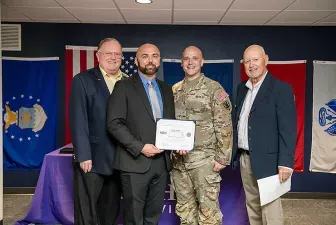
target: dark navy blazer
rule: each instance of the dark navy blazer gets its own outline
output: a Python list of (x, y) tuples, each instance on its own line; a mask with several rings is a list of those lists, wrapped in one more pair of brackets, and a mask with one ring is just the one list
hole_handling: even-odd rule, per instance
[(76, 162), (80, 162), (88, 160), (92, 160), (93, 167), (91, 171), (100, 174), (109, 175), (113, 173), (113, 165), (115, 158), (115, 144), (111, 137), (108, 133), (106, 125), (106, 118), (107, 104), (110, 94), (107, 86), (99, 67), (96, 67), (80, 73), (73, 78), (71, 86), (71, 90), (69, 106), (69, 113), (70, 127)]
[[(251, 108), (248, 121), (248, 140), (251, 163), (252, 171), (253, 175), (258, 179), (277, 174), (278, 172), (278, 166), (283, 166), (293, 168), (294, 160), (294, 155), (296, 144), (296, 111), (293, 92), (290, 85), (275, 78), (268, 72), (259, 90)], [(239, 117), (248, 89), (245, 85), (246, 81), (239, 84), (237, 88), (237, 96), (236, 100), (235, 113), (233, 118), (234, 122), (234, 133), (233, 164), (234, 167), (238, 165), (240, 154), (237, 148), (238, 138), (238, 125)]]

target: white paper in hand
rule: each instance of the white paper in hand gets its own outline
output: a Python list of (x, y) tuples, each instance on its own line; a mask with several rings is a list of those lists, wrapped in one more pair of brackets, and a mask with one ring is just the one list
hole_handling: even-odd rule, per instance
[(194, 121), (181, 120), (165, 119), (161, 119), (157, 121), (155, 145), (157, 148), (167, 150), (184, 150), (191, 151), (194, 147), (195, 131), (196, 125)]
[(264, 178), (257, 180), (259, 190), (261, 206), (265, 205), (275, 200), (281, 196), (289, 191), (290, 191), (291, 185), (291, 175), (284, 183), (280, 183), (279, 176), (278, 174), (276, 175)]

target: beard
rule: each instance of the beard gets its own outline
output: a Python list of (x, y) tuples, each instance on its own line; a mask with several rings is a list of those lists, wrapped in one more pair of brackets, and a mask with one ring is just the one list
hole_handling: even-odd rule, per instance
[(149, 63), (146, 65), (144, 66), (146, 67), (142, 67), (138, 61), (138, 66), (139, 64), (138, 68), (141, 73), (145, 75), (149, 75), (150, 76), (154, 74), (159, 70), (160, 66), (161, 65), (157, 66), (151, 63)]

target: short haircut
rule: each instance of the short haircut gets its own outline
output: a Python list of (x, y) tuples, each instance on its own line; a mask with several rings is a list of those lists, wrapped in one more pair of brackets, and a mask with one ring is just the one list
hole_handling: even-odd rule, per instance
[(120, 44), (120, 46), (121, 46), (120, 42), (118, 40), (114, 38), (104, 38), (106, 39), (101, 40), (98, 46), (97, 52), (99, 50), (103, 44), (110, 41), (114, 41)]

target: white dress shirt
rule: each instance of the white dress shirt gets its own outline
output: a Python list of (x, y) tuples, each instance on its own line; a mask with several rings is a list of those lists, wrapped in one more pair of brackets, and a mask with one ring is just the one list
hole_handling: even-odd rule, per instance
[(248, 139), (248, 122), (250, 111), (256, 96), (264, 80), (267, 75), (267, 71), (266, 73), (261, 80), (256, 83), (253, 88), (253, 86), (250, 78), (245, 85), (248, 89), (242, 108), (240, 113), (238, 125), (238, 148), (244, 149), (245, 150), (249, 150)]

